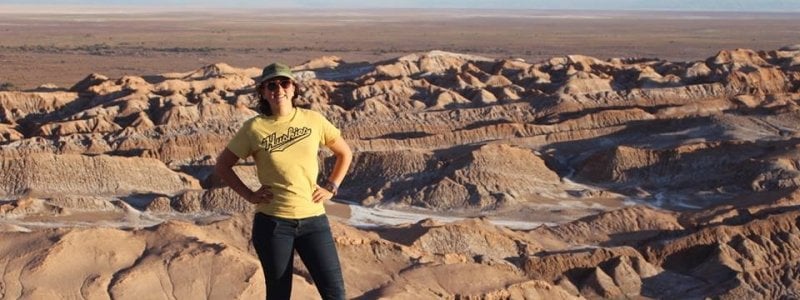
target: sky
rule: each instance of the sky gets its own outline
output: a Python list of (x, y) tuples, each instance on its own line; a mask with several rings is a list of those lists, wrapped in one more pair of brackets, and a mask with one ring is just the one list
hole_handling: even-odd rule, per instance
[(750, 12), (800, 12), (800, 0), (393, 0), (283, 0), (279, 1), (269, 0), (143, 0), (136, 1), (108, 0), (0, 0), (0, 4), (27, 5), (63, 5), (118, 6), (122, 5), (141, 6), (151, 8), (162, 7), (169, 8), (182, 7), (273, 8), (277, 7), (292, 8), (352, 9), (363, 8), (449, 8), (486, 9), (555, 9), (578, 10), (656, 10), (679, 11), (727, 11)]

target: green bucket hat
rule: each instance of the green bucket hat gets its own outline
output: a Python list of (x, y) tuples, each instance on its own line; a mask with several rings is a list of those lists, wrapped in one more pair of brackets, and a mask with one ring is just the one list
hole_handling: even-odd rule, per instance
[(279, 63), (274, 63), (265, 67), (259, 80), (259, 83), (263, 83), (263, 82), (271, 79), (277, 77), (286, 77), (290, 79), (295, 80), (295, 79), (291, 70), (289, 66)]

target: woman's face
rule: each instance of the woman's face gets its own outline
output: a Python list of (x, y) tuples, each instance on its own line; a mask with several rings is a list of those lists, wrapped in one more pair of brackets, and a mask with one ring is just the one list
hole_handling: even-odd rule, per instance
[(261, 85), (261, 92), (265, 99), (267, 99), (272, 105), (281, 105), (284, 101), (291, 105), (291, 101), (295, 94), (295, 86), (291, 79), (283, 77), (278, 77), (269, 80)]

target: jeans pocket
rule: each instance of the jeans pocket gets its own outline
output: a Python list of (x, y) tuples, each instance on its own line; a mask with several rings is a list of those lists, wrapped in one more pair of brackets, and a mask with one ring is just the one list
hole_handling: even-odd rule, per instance
[(278, 227), (278, 223), (273, 219), (268, 216), (261, 213), (256, 213), (253, 220), (252, 235), (254, 240), (260, 237), (262, 238), (274, 235)]

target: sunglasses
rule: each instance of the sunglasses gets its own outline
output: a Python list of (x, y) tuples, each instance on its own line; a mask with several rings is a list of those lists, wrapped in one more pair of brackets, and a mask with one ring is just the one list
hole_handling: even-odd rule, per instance
[(272, 91), (278, 90), (278, 86), (279, 86), (284, 89), (284, 90), (289, 88), (292, 84), (292, 81), (288, 79), (283, 79), (281, 80), (276, 80), (267, 82), (266, 86), (267, 90)]

